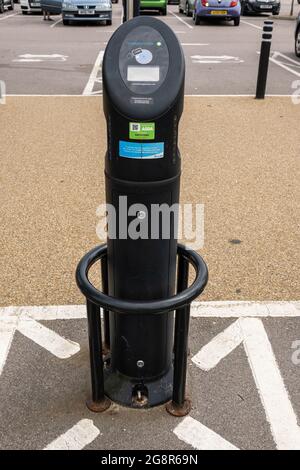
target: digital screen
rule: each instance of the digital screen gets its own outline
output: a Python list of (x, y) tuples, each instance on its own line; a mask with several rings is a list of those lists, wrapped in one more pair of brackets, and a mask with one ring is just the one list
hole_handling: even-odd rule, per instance
[(128, 66), (127, 73), (127, 81), (132, 82), (158, 82), (159, 80), (159, 67), (149, 66), (145, 67), (137, 66)]

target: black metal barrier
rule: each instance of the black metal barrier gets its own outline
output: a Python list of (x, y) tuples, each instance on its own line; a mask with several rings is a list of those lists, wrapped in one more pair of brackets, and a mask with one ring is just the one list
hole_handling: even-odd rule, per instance
[[(208, 280), (208, 271), (205, 263), (199, 254), (178, 243), (177, 254), (178, 258), (177, 269), (177, 291), (176, 295), (164, 299), (152, 301), (130, 301), (112, 297), (107, 294), (107, 245), (102, 245), (94, 248), (83, 257), (79, 263), (76, 272), (76, 281), (79, 288), (86, 298), (91, 372), (92, 398), (86, 402), (90, 411), (99, 412), (106, 410), (110, 405), (110, 400), (105, 396), (104, 377), (104, 368), (109, 367), (109, 323), (108, 318), (109, 312), (116, 312), (120, 314), (149, 314), (157, 315), (167, 312), (175, 311), (174, 356), (173, 389), (172, 399), (166, 406), (167, 411), (174, 416), (183, 416), (190, 412), (191, 405), (190, 400), (185, 397), (186, 372), (187, 366), (188, 334), (191, 302), (204, 290)], [(103, 293), (92, 285), (88, 278), (89, 270), (99, 259), (101, 263)], [(195, 270), (195, 278), (192, 285), (188, 288), (189, 265), (191, 264)], [(101, 314), (99, 309), (102, 308), (104, 313), (104, 341), (102, 341)]]
[(270, 51), (271, 51), (271, 45), (273, 26), (273, 21), (267, 19), (264, 23), (261, 47), (259, 65), (257, 80), (256, 99), (264, 99), (265, 97), (266, 88), (268, 72)]

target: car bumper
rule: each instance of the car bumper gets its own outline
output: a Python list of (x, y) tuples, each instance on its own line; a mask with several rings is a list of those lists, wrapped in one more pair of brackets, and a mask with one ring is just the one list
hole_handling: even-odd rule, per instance
[(112, 12), (106, 12), (100, 11), (90, 15), (82, 15), (75, 11), (63, 11), (62, 13), (63, 19), (80, 22), (94, 21), (111, 20), (112, 18)]
[(274, 12), (280, 11), (280, 4), (273, 4), (269, 5), (259, 4), (247, 3), (246, 6), (246, 11), (250, 12), (251, 13), (258, 13), (262, 12), (264, 13), (271, 12), (276, 11)]
[[(209, 18), (222, 19), (232, 19), (240, 16), (240, 8), (228, 8), (224, 7), (224, 9), (220, 10), (217, 8), (210, 7), (212, 8), (204, 8), (197, 11), (196, 12), (197, 15), (201, 17)], [(226, 11), (226, 14), (221, 14), (221, 11)], [(216, 12), (214, 11), (218, 11), (218, 14), (214, 14), (211, 12)]]
[(164, 1), (154, 1), (156, 2), (150, 1), (142, 1), (140, 4), (140, 10), (162, 10), (166, 8), (166, 2)]

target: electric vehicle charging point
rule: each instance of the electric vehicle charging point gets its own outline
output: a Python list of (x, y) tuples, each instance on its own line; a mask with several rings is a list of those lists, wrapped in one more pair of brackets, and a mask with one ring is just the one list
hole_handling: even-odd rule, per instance
[[(104, 111), (107, 123), (107, 151), (105, 159), (106, 200), (116, 211), (115, 237), (111, 233), (111, 225), (108, 217), (108, 244), (97, 247), (84, 256), (77, 268), (76, 277), (78, 286), (87, 299), (87, 309), (92, 385), (92, 398), (87, 404), (92, 411), (102, 411), (108, 408), (111, 400), (128, 407), (145, 408), (168, 402), (167, 410), (176, 417), (189, 413), (190, 403), (185, 394), (189, 316), (191, 302), (204, 290), (208, 277), (207, 267), (199, 255), (177, 243), (177, 214), (169, 210), (179, 202), (181, 161), (178, 146), (178, 125), (183, 110), (185, 65), (182, 49), (173, 31), (163, 22), (151, 17), (137, 17), (121, 25), (108, 42), (103, 61), (103, 95)], [(101, 263), (103, 293), (89, 283), (88, 271), (98, 259)], [(158, 216), (159, 227), (154, 226), (154, 210), (164, 207), (169, 208), (168, 237), (163, 230), (164, 216)], [(130, 224), (141, 224), (146, 217), (147, 225), (142, 237), (130, 237)], [(195, 281), (188, 287), (189, 264), (195, 268)], [(104, 347), (102, 341), (100, 308), (103, 308), (104, 328)]]

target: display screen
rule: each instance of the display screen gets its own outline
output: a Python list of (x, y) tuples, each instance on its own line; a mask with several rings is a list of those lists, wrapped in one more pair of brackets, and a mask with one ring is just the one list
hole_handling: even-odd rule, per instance
[(155, 66), (149, 66), (145, 67), (137, 66), (128, 66), (127, 71), (127, 80), (130, 82), (158, 82), (159, 80), (159, 67)]

